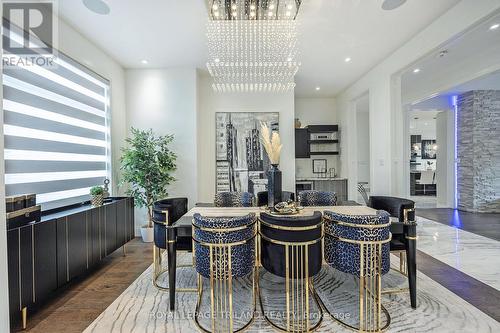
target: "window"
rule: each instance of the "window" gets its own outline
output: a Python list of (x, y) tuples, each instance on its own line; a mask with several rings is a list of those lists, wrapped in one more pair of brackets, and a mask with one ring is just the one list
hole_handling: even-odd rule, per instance
[[(92, 186), (103, 184), (103, 180), (110, 177), (110, 142), (109, 95), (110, 85), (108, 81), (70, 58), (59, 52), (55, 67), (49, 68), (35, 66), (3, 69), (3, 94), (5, 149), (5, 180), (7, 196), (20, 194), (37, 193), (37, 202), (45, 210), (89, 200), (89, 190)], [(15, 42), (22, 42), (22, 35), (11, 31), (7, 35)]]

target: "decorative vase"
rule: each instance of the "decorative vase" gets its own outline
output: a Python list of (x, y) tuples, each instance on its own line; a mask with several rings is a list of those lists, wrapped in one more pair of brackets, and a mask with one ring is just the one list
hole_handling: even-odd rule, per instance
[(91, 197), (91, 205), (95, 207), (98, 207), (103, 205), (104, 197), (102, 194), (100, 195), (95, 195)]
[(268, 172), (268, 207), (273, 209), (276, 204), (282, 201), (282, 172), (278, 168), (278, 164), (272, 164)]
[(295, 128), (301, 128), (301, 124), (302, 125), (299, 119), (300, 118), (295, 118)]

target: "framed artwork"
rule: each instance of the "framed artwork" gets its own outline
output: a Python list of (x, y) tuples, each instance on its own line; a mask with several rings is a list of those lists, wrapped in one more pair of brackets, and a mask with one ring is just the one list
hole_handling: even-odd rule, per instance
[(312, 164), (313, 169), (313, 173), (323, 173), (327, 171), (327, 160), (325, 159), (313, 159)]
[(256, 194), (258, 192), (267, 190), (267, 171), (270, 165), (269, 160), (260, 141), (260, 132), (261, 122), (265, 122), (272, 131), (279, 131), (279, 112), (216, 112), (216, 193), (234, 191), (245, 191)]
[(436, 155), (437, 149), (436, 140), (422, 140), (421, 143), (421, 158), (424, 159), (436, 159)]

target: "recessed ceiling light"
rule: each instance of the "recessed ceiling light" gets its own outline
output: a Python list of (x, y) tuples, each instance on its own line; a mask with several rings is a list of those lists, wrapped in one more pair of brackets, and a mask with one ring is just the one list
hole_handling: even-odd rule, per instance
[(399, 7), (405, 3), (407, 1), (405, 0), (384, 0), (384, 1), (382, 4), (382, 9), (385, 10), (393, 10)]
[(145, 65), (149, 63), (148, 62), (147, 60), (142, 60), (141, 63)]
[(351, 60), (350, 56), (349, 58), (348, 56), (346, 59), (345, 57), (345, 62), (350, 62)]
[(500, 26), (500, 24), (492, 24), (494, 25), (490, 26), (489, 30), (495, 30), (499, 28)]
[(110, 7), (102, 0), (83, 0), (83, 4), (91, 11), (97, 14), (102, 15), (108, 15), (110, 12)]
[(447, 50), (443, 50), (439, 52), (438, 55), (439, 58), (442, 58), (448, 55), (449, 51)]
[(316, 91), (320, 91), (321, 87), (317, 86), (315, 89)]
[(420, 72), (420, 70), (421, 69), (417, 68), (413, 70), (413, 74), (414, 72), (415, 74)]

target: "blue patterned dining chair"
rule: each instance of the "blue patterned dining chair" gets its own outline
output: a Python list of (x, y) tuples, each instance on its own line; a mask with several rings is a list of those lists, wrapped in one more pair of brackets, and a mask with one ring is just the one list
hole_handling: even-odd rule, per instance
[[(193, 220), (193, 235), (195, 264), (198, 275), (198, 300), (195, 313), (195, 322), (199, 329), (205, 332), (227, 331), (234, 332), (233, 291), (233, 279), (250, 276), (255, 286), (255, 271), (257, 220), (257, 216), (253, 213), (240, 217), (206, 217), (194, 213)], [(200, 323), (198, 316), (203, 295), (203, 283), (202, 278), (210, 279), (210, 301), (211, 329), (204, 329)], [(253, 305), (251, 319), (236, 331), (244, 330), (253, 322), (256, 304), (255, 289), (252, 288)]]
[(214, 204), (217, 207), (252, 207), (253, 205), (254, 197), (252, 193), (246, 192), (220, 192), (215, 195)]
[[(390, 323), (390, 317), (386, 309), (381, 305), (381, 276), (390, 270), (390, 247), (389, 243), (391, 239), (390, 226), (390, 214), (384, 211), (377, 211), (375, 215), (346, 215), (333, 212), (325, 211), (323, 216), (325, 221), (324, 227), (325, 231), (324, 257), (328, 265), (340, 271), (359, 278), (359, 327), (355, 327), (345, 324), (356, 330), (365, 331), (378, 331), (386, 329)], [(385, 326), (381, 328), (381, 310), (386, 316)]]
[(322, 191), (310, 190), (305, 191), (301, 191), (299, 194), (299, 202), (301, 206), (337, 206), (337, 196), (335, 192)]

